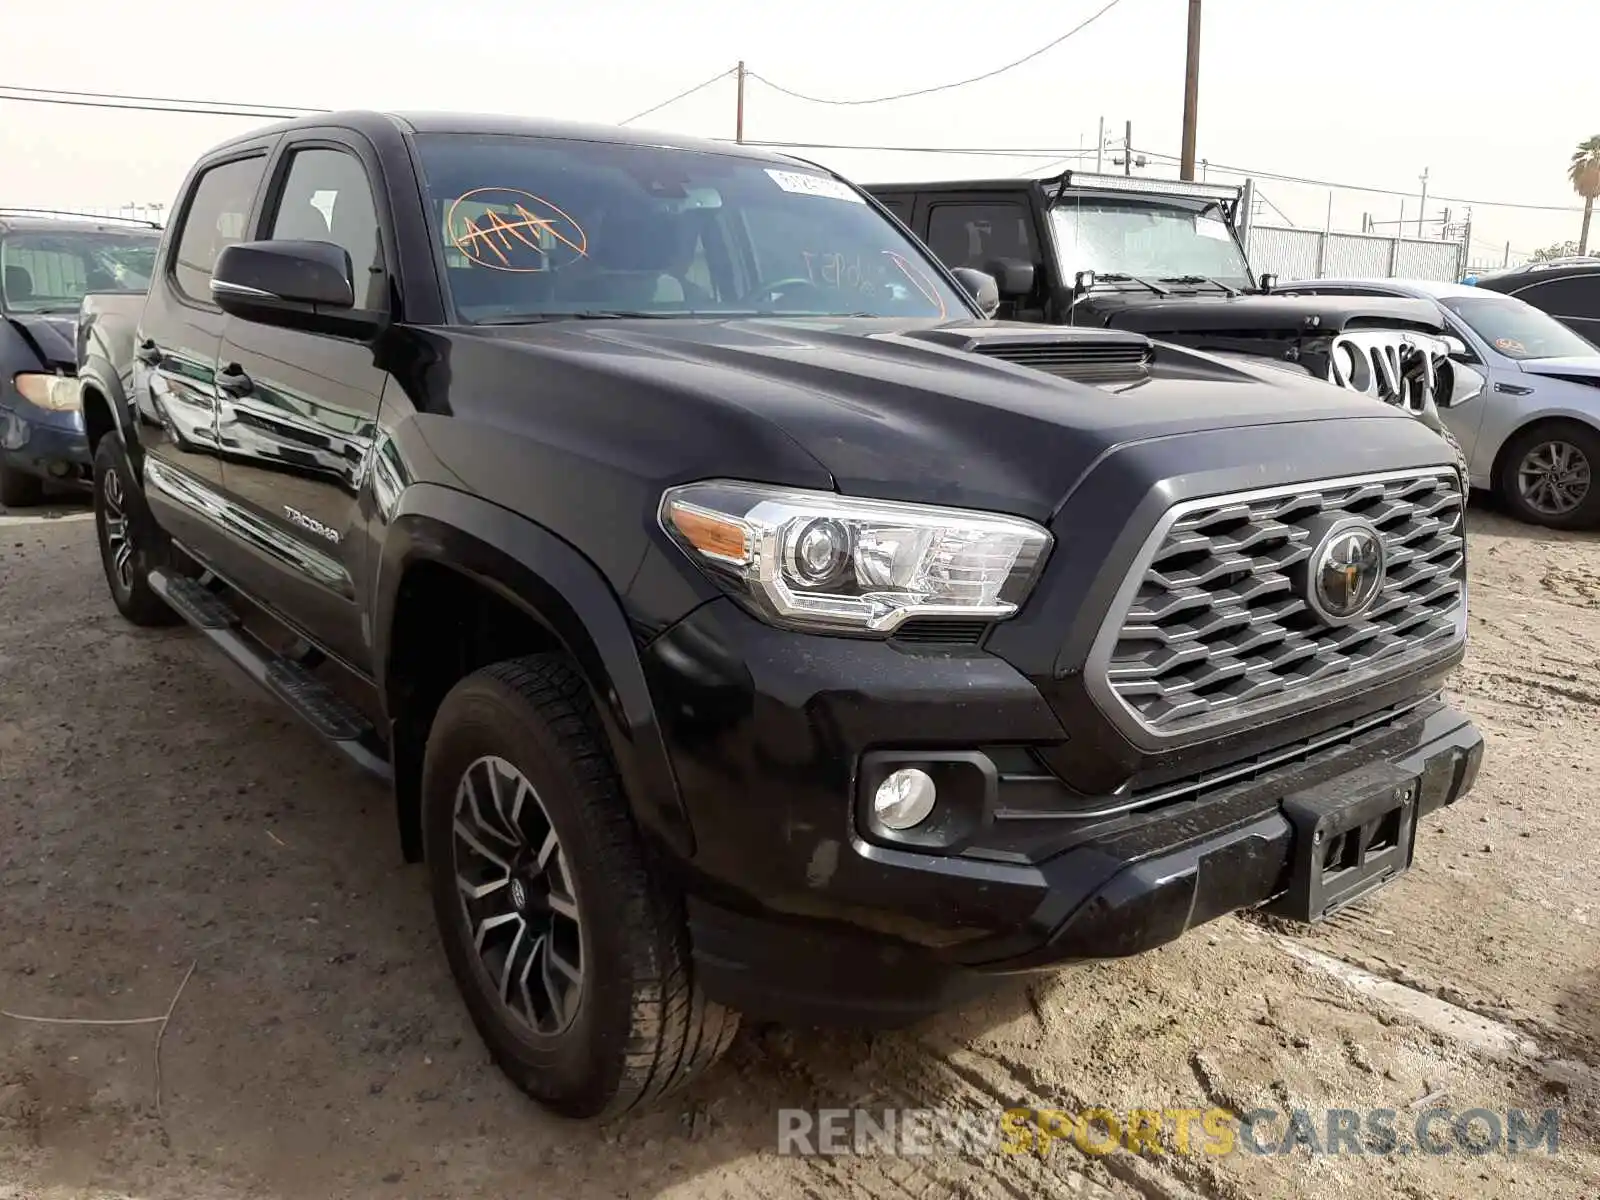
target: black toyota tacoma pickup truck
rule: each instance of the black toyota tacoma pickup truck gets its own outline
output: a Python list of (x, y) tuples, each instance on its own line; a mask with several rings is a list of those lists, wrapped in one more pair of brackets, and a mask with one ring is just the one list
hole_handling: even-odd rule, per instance
[(1440, 694), (1467, 638), (1462, 484), (1441, 441), (1412, 419), (1321, 382), (1152, 341), (1140, 333), (985, 321), (993, 280), (943, 268), (861, 191), (817, 166), (741, 146), (492, 117), (342, 113), (278, 125), (211, 150), (184, 183), (147, 298), (88, 297), (79, 348), (101, 552), (114, 604), (136, 624), (186, 620), (355, 761), (391, 779), (403, 852), (427, 862), (444, 949), (478, 1029), (509, 1075), (556, 1112), (592, 1117), (656, 1098), (717, 1059), (742, 1013), (788, 1022), (890, 1024), (914, 1020), (1004, 974), (1144, 951), (1229, 911), (1261, 905), (1312, 922), (1406, 871), (1419, 818), (1466, 793), (1481, 761), (1481, 735)]
[(1466, 347), (1448, 335), (1434, 304), (1406, 298), (1275, 295), (1272, 275), (1257, 277), (1248, 263), (1240, 228), (1248, 198), (1239, 186), (1096, 174), (1073, 170), (1052, 178), (867, 185), (867, 189), (951, 267), (975, 267), (998, 280), (998, 315), (1029, 321), (1126, 329), (1227, 357), (1245, 357), (1335, 383), (1411, 412), (1450, 444), (1464, 473), (1468, 463), (1437, 411), (1477, 396), (1484, 378), (1466, 365)]

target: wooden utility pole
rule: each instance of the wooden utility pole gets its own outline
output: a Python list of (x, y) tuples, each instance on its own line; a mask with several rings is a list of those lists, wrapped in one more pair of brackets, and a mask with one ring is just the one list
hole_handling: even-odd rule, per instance
[(1201, 27), (1201, 0), (1188, 0), (1188, 30), (1180, 174), (1182, 180), (1193, 181), (1195, 168)]
[(744, 121), (746, 69), (744, 61), (740, 60), (737, 66), (736, 136), (736, 142), (742, 143), (744, 139)]

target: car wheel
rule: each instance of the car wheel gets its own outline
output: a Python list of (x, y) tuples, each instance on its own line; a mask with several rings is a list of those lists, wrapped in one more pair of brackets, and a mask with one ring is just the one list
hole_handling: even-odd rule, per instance
[(1508, 443), (1502, 452), (1497, 489), (1501, 499), (1512, 514), (1527, 522), (1555, 529), (1588, 529), (1600, 523), (1600, 432), (1584, 424), (1566, 421), (1543, 422), (1521, 432)]
[(0, 466), (0, 505), (9, 508), (31, 507), (40, 504), (44, 497), (44, 486), (41, 478), (12, 469)]
[(124, 447), (115, 433), (103, 436), (94, 454), (94, 514), (103, 568), (114, 603), (123, 616), (136, 625), (151, 627), (171, 626), (182, 620), (149, 586), (149, 571), (166, 560), (167, 540), (147, 508), (133, 477)]
[(659, 1098), (698, 1075), (723, 1053), (737, 1029), (738, 1015), (703, 998), (694, 982), (682, 899), (650, 864), (601, 733), (588, 688), (563, 657), (542, 655), (486, 667), (456, 684), (438, 710), (426, 747), (422, 796), (424, 841), (435, 911), (448, 961), (475, 1025), (497, 1063), (528, 1095), (559, 1114), (580, 1119), (610, 1116)]

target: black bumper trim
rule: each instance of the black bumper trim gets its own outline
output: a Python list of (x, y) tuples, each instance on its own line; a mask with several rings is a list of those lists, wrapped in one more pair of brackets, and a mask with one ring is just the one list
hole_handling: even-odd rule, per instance
[[(707, 996), (758, 1017), (805, 1024), (902, 1025), (984, 991), (997, 975), (1044, 970), (1073, 962), (1129, 957), (1155, 948), (1216, 917), (1269, 902), (1289, 887), (1296, 832), (1283, 807), (1298, 796), (1339, 790), (1341, 780), (1378, 760), (1417, 780), (1416, 819), (1457, 801), (1474, 783), (1483, 755), (1483, 737), (1463, 714), (1441, 705), (1401, 747), (1354, 746), (1313, 766), (1273, 772), (1277, 798), (1264, 801), (1251, 795), (1150, 821), (1142, 827), (1081, 843), (1036, 868), (1040, 899), (1030, 918), (1005, 933), (968, 940), (954, 935), (944, 947), (918, 946), (836, 922), (736, 913), (692, 896), (688, 905), (697, 976)], [(931, 859), (949, 870), (960, 860)], [(1225, 825), (1206, 818), (1233, 817)]]

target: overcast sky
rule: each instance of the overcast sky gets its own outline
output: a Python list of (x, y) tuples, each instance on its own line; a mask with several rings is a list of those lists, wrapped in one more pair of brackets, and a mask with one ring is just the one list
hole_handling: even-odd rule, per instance
[[(987, 71), (1034, 50), (1100, 9), (1108, 0), (915, 1), (811, 0), (805, 5), (709, 0), (586, 0), (585, 4), (405, 5), (389, 0), (274, 0), (264, 5), (221, 5), (190, 0), (76, 0), (65, 22), (59, 4), (7, 4), (0, 86), (65, 88), (260, 104), (495, 111), (617, 122), (744, 59), (749, 69), (798, 92), (849, 100), (927, 87)], [(1205, 0), (1198, 155), (1227, 166), (1404, 191), (1408, 221), (1418, 216), (1419, 175), (1429, 169), (1429, 216), (1474, 205), (1474, 260), (1498, 259), (1507, 241), (1521, 253), (1578, 235), (1578, 212), (1517, 210), (1482, 201), (1575, 207), (1563, 170), (1577, 141), (1600, 133), (1600, 78), (1591, 57), (1600, 43), (1600, 5), (1572, 0), (1340, 0)], [(747, 91), (746, 138), (825, 143), (1092, 150), (1101, 116), (1116, 139), (1131, 119), (1136, 150), (1179, 153), (1187, 0), (1121, 0), (1081, 33), (1020, 68), (972, 86), (893, 103), (842, 108), (798, 101), (751, 80)], [(0, 100), (0, 203), (66, 207), (170, 200), (195, 154), (261, 120), (64, 107)], [(1052, 163), (1049, 156), (978, 157), (816, 149), (809, 155), (860, 181), (1018, 173)], [(736, 88), (730, 78), (649, 116), (641, 125), (709, 136), (733, 136)], [(1329, 189), (1261, 180), (1262, 193), (1297, 225), (1321, 228), (1328, 215)], [(1364, 211), (1391, 223), (1401, 215), (1401, 196), (1334, 191), (1333, 227), (1359, 229)]]

